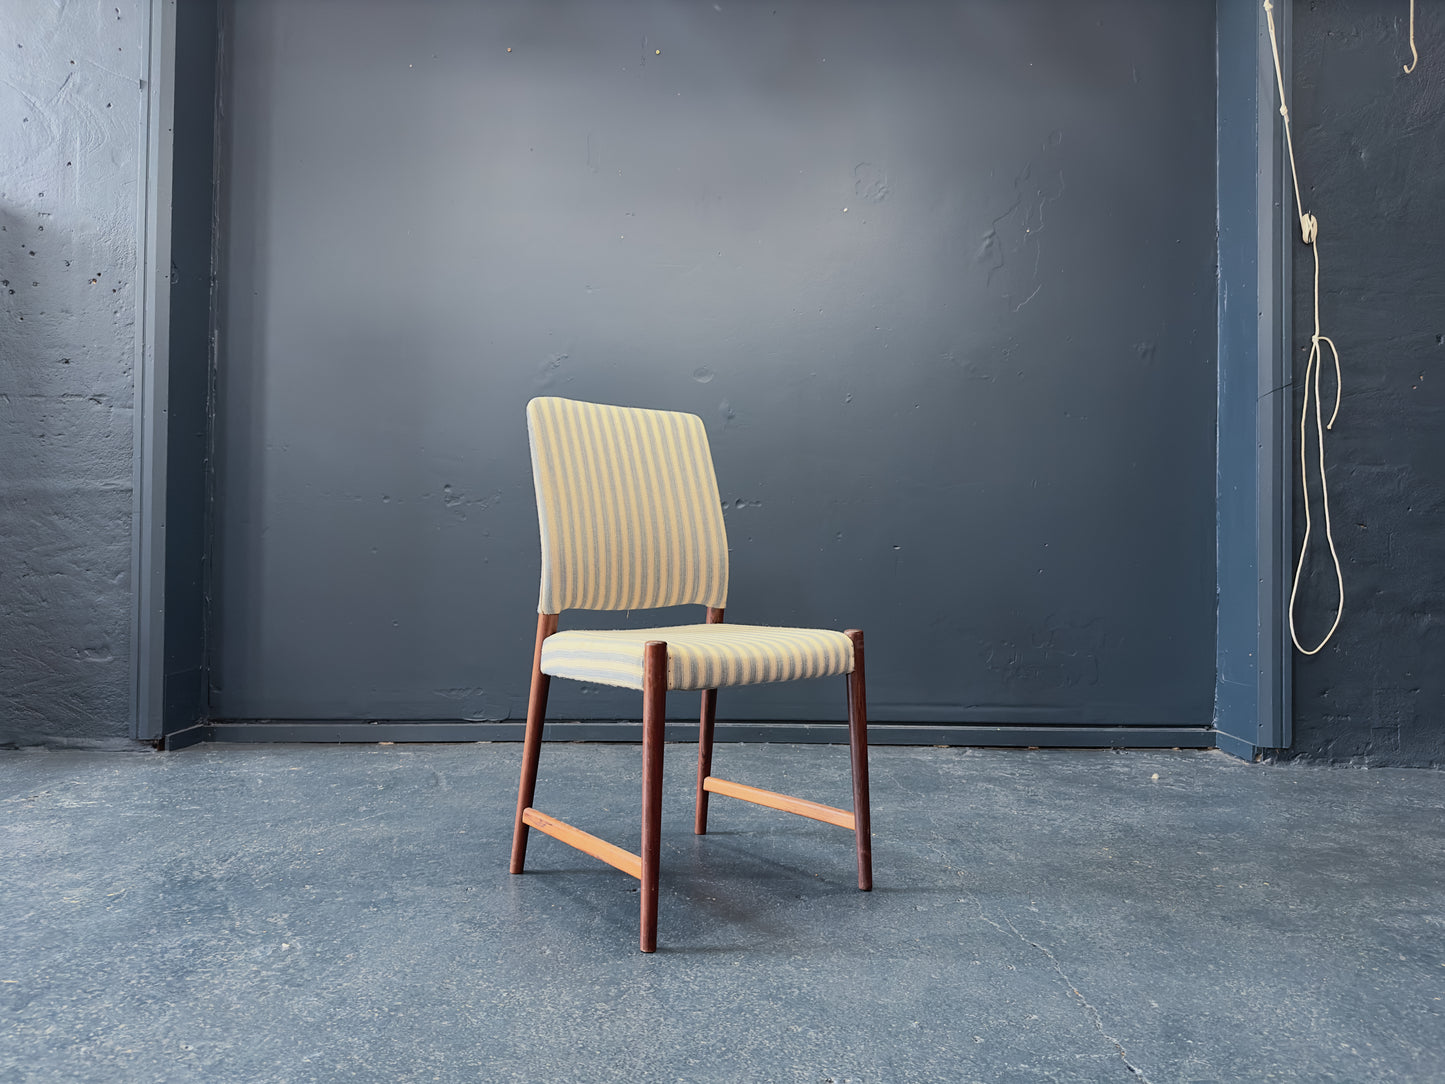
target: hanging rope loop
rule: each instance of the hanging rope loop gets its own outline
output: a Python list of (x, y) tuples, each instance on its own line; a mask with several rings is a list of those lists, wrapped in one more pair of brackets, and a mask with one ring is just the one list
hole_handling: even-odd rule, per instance
[[(1314, 326), (1309, 357), (1304, 375), (1299, 435), (1300, 459), (1300, 482), (1304, 507), (1305, 525), (1289, 601), (1289, 626), (1293, 644), (1303, 655), (1316, 655), (1330, 641), (1342, 622), (1345, 597), (1345, 586), (1341, 564), (1333, 537), (1325, 463), (1325, 432), (1333, 426), (1340, 409), (1342, 372), (1338, 350), (1330, 338), (1322, 334), (1320, 320), (1320, 264), (1317, 217), (1303, 210), (1281, 63), (1271, 1), (1263, 0), (1271, 43), (1296, 204), (1303, 243), (1310, 247), (1314, 264)], [(1313, 519), (1306, 443), (1311, 412), (1313, 416), (1325, 536), (1335, 572), (1338, 590), (1336, 613), (1331, 627), (1316, 646), (1307, 649), (1300, 641), (1295, 620), (1296, 605), (1313, 530)], [(1335, 375), (1336, 404), (1327, 425), (1323, 418), (1321, 395), (1322, 348), (1325, 344), (1331, 350)]]
[(1415, 0), (1410, 0), (1409, 31), (1409, 41), (1412, 54), (1412, 60), (1411, 64), (1403, 68), (1404, 73), (1408, 74), (1412, 73), (1418, 63), (1418, 53), (1415, 42)]

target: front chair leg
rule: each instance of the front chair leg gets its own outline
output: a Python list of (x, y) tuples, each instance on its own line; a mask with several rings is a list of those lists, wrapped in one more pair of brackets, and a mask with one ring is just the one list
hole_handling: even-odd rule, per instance
[(557, 630), (558, 615), (541, 613), (538, 619), (521, 773), (514, 827), (514, 836), (510, 867), (511, 874), (523, 873), (529, 829), (522, 819), (524, 810), (533, 804), (541, 741), (551, 677), (541, 672), (540, 663), (543, 644), (546, 638)]
[(640, 949), (649, 954), (656, 950), (659, 873), (664, 724), (668, 673), (667, 644), (661, 641), (648, 641), (644, 649), (642, 807), (640, 913)]
[(864, 639), (862, 630), (846, 631), (854, 646), (854, 669), (847, 676), (850, 751), (853, 788), (853, 807), (858, 867), (858, 886), (861, 891), (870, 891), (872, 886), (871, 834), (867, 754), (867, 718), (864, 667)]

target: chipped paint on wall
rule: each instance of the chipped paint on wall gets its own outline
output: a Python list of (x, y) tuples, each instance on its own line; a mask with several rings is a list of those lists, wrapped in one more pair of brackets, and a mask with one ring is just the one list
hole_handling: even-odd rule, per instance
[[(1329, 483), (1335, 535), (1344, 567), (1347, 605), (1339, 632), (1319, 656), (1294, 658), (1295, 755), (1382, 765), (1445, 765), (1445, 546), (1445, 324), (1445, 267), (1438, 254), (1445, 231), (1445, 68), (1423, 51), (1418, 69), (1406, 76), (1400, 66), (1410, 58), (1403, 9), (1356, 0), (1328, 5), (1294, 3), (1294, 99), (1290, 105), (1307, 208), (1320, 216), (1322, 257), (1329, 272), (1320, 304), (1344, 363), (1343, 404), (1329, 441)], [(1336, 585), (1327, 552), (1313, 553), (1313, 573), (1303, 583), (1302, 634), (1316, 639), (1332, 620)], [(1293, 247), (1295, 372), (1302, 374), (1312, 331), (1312, 254), (1297, 242)], [(1427, 5), (1418, 12), (1420, 41), (1438, 40), (1445, 18)], [(1295, 497), (1296, 548), (1303, 528), (1303, 510)]]
[(45, 741), (124, 742), (128, 731), (131, 598), (132, 421), (138, 173), (144, 47), (141, 4), (135, 0), (100, 3), (12, 3), (0, 9), (0, 235), (0, 616), (0, 745)]

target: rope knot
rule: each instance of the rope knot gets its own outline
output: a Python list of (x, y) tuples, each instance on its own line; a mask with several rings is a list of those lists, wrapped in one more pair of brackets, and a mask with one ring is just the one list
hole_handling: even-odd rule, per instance
[(1318, 222), (1316, 217), (1308, 212), (1300, 215), (1300, 222), (1303, 240), (1305, 244), (1313, 244), (1317, 238), (1318, 230)]

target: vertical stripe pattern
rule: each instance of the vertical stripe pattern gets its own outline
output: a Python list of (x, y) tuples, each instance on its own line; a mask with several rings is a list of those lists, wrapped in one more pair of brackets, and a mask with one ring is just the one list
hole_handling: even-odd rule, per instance
[(527, 415), (542, 548), (539, 612), (556, 613), (572, 608), (600, 610), (644, 609), (682, 604), (727, 605), (728, 553), (720, 500), (704, 425), (697, 415), (602, 405), (544, 396), (528, 404)]

